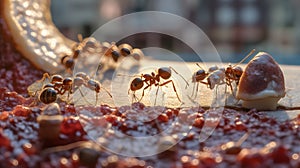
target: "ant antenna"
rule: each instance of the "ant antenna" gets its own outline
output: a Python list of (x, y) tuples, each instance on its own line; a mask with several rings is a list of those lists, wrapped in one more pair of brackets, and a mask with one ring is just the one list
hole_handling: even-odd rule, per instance
[(204, 70), (204, 68), (202, 66), (201, 67), (199, 63), (196, 63), (196, 65), (200, 68)]
[(117, 76), (121, 76), (134, 77), (141, 77), (143, 75), (134, 75), (120, 74), (115, 75)]
[(189, 85), (186, 79), (180, 74), (172, 67), (170, 66), (169, 68), (171, 69), (177, 74), (185, 81), (187, 86), (189, 86)]
[(108, 95), (112, 98), (112, 95), (111, 94), (106, 88), (102, 87), (101, 88), (106, 91)]
[(233, 67), (234, 67), (242, 63), (243, 62), (249, 57), (256, 51), (256, 49), (252, 49), (250, 53), (246, 56), (238, 63), (232, 66)]

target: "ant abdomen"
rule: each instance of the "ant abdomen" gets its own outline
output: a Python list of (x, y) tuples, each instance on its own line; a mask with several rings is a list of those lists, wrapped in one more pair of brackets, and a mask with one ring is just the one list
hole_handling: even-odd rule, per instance
[(40, 94), (39, 96), (39, 100), (44, 103), (47, 104), (49, 104), (55, 102), (57, 98), (57, 91), (53, 88), (48, 87), (44, 89), (43, 89)]

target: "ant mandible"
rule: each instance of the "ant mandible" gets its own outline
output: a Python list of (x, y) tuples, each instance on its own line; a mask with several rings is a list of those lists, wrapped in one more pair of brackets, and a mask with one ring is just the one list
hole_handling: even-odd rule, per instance
[[(154, 85), (154, 86), (158, 87), (156, 92), (156, 96), (157, 96), (159, 87), (166, 85), (169, 83), (172, 83), (173, 89), (179, 101), (182, 102), (178, 94), (174, 83), (172, 79), (170, 79), (172, 72), (173, 71), (181, 77), (186, 83), (188, 85), (187, 81), (185, 80), (183, 76), (178, 73), (174, 68), (170, 67), (162, 67), (157, 70), (157, 73), (153, 72), (152, 72), (149, 74), (141, 74), (141, 76), (133, 79), (131, 82), (130, 87), (128, 91), (128, 95), (131, 90), (133, 93), (134, 98), (137, 100), (137, 98), (134, 92), (143, 88), (142, 96), (141, 97), (138, 101), (139, 102), (141, 101), (144, 96), (144, 94), (145, 90)], [(160, 81), (162, 80), (160, 79), (167, 80), (162, 83)], [(156, 98), (155, 96), (155, 100), (154, 104), (156, 104)], [(145, 86), (143, 89), (144, 84), (146, 84), (146, 88)]]

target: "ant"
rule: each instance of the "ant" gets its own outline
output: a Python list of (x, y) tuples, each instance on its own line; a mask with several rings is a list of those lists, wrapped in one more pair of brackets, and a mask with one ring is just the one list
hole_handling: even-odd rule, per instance
[(67, 92), (68, 92), (68, 96), (73, 93), (72, 88), (73, 81), (70, 77), (64, 78), (60, 75), (54, 75), (50, 78), (51, 77), (46, 73), (45, 73), (43, 77), (43, 79), (47, 78), (50, 79), (50, 83), (47, 84), (43, 86), (41, 93), (39, 95), (39, 100), (44, 103), (47, 104), (49, 104), (55, 102), (57, 98), (57, 95), (63, 95)]
[[(101, 88), (102, 88), (107, 92), (110, 97), (112, 97), (112, 96), (105, 88), (101, 87), (100, 82), (99, 82), (94, 79), (90, 79), (90, 77), (84, 73), (82, 72), (78, 72), (73, 79), (69, 77), (64, 78), (60, 75), (52, 75), (50, 79), (50, 77), (47, 73), (45, 73), (42, 80), (44, 80), (47, 78), (51, 80), (49, 81), (51, 82), (43, 86), (42, 90), (39, 95), (39, 100), (47, 105), (56, 101), (58, 95), (64, 95), (67, 91), (68, 95), (68, 99), (71, 93), (72, 94), (78, 89), (84, 98), (83, 94), (80, 89), (81, 86), (84, 86), (96, 92), (96, 105), (98, 101), (98, 93), (99, 93)], [(88, 102), (86, 99), (85, 100)]]
[[(83, 39), (82, 35), (80, 34), (78, 34), (78, 38), (79, 42), (75, 43), (72, 48), (71, 51), (73, 52), (69, 53), (68, 53), (62, 56), (61, 60), (61, 64), (64, 65), (67, 70), (72, 70), (74, 67), (75, 63), (75, 59), (77, 59), (81, 51), (95, 52), (98, 49), (96, 48), (100, 48), (100, 44), (96, 39), (92, 37), (88, 37)], [(94, 51), (91, 50), (94, 49)]]
[[(90, 89), (91, 90), (96, 92), (96, 105), (98, 101), (98, 94), (99, 94), (101, 89), (103, 89), (112, 99), (112, 96), (108, 90), (101, 86), (100, 82), (94, 79), (90, 79), (90, 77), (86, 74), (83, 72), (79, 72), (75, 74), (74, 83), (75, 89), (79, 89), (79, 87), (84, 86)], [(81, 91), (82, 90), (79, 90), (82, 96), (84, 97)]]
[(200, 69), (194, 73), (192, 77), (192, 81), (193, 83), (197, 83), (196, 90), (195, 92), (195, 88), (195, 84), (194, 86), (192, 96), (195, 94), (195, 98), (196, 97), (200, 83), (207, 85), (208, 88), (213, 89), (216, 85), (220, 85), (225, 84), (230, 87), (232, 94), (233, 92), (232, 82), (235, 82), (237, 86), (241, 77), (243, 73), (243, 69), (239, 66), (238, 65), (245, 61), (245, 60), (255, 52), (255, 49), (254, 49), (238, 63), (234, 65), (229, 65), (226, 69), (224, 68), (219, 68), (215, 66), (209, 68), (208, 72), (206, 72), (197, 62), (196, 64)]
[(133, 48), (131, 45), (124, 43), (118, 46), (117, 46), (115, 42), (110, 43), (106, 42), (105, 42), (103, 43), (102, 43), (104, 54), (106, 57), (110, 57), (112, 58), (114, 62), (118, 62), (119, 59), (122, 55), (124, 57), (131, 56), (136, 60), (138, 61), (139, 60), (144, 56), (143, 52), (139, 49), (137, 48)]
[[(133, 93), (134, 98), (137, 100), (137, 98), (134, 92), (143, 88), (142, 96), (141, 97), (138, 101), (139, 102), (141, 101), (144, 96), (144, 91), (153, 85), (157, 87), (156, 95), (157, 97), (159, 87), (166, 85), (169, 83), (172, 83), (173, 89), (179, 101), (182, 102), (178, 94), (174, 83), (172, 79), (170, 79), (172, 73), (171, 72), (173, 71), (181, 77), (186, 83), (188, 85), (187, 81), (183, 78), (183, 76), (178, 73), (174, 68), (170, 67), (162, 67), (157, 70), (157, 73), (153, 72), (152, 72), (149, 74), (141, 74), (141, 76), (133, 79), (131, 82), (130, 87), (128, 91), (128, 95), (131, 90)], [(160, 81), (161, 79), (166, 80), (168, 80), (161, 83)], [(146, 84), (146, 88), (145, 86), (143, 89), (144, 84)], [(154, 104), (156, 104), (156, 97), (155, 100)]]

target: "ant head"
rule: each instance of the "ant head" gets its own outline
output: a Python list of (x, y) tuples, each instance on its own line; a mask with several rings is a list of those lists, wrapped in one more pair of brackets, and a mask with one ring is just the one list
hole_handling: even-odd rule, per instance
[(52, 84), (56, 83), (57, 82), (62, 82), (63, 81), (63, 77), (60, 75), (54, 75), (50, 78), (52, 79), (50, 80)]
[(84, 46), (87, 47), (91, 48), (96, 47), (96, 46), (98, 42), (94, 37), (87, 37), (89, 38), (85, 38), (82, 43), (83, 43)]
[(144, 57), (144, 55), (142, 51), (143, 50), (137, 49), (139, 48), (134, 48), (133, 50), (132, 48), (131, 54), (134, 59), (138, 61), (143, 57)]
[(114, 61), (117, 62), (120, 56), (120, 54), (117, 50), (113, 50), (111, 53), (111, 55)]
[(77, 47), (77, 48), (73, 50), (73, 57), (74, 59), (78, 58), (79, 55), (82, 49), (82, 47)]
[(63, 85), (72, 85), (73, 81), (71, 78), (68, 77), (63, 80)]
[(197, 82), (205, 79), (207, 75), (205, 71), (206, 70), (201, 69), (197, 71), (196, 71), (193, 76), (192, 81), (193, 82)]
[(71, 57), (67, 55), (65, 56), (61, 59), (62, 64), (67, 68), (73, 68), (75, 63), (73, 58), (71, 58)]
[(158, 69), (158, 74), (161, 78), (165, 79), (169, 79), (171, 76), (171, 69), (168, 67), (163, 67)]
[(239, 66), (235, 66), (237, 67), (233, 67), (235, 68), (233, 69), (235, 74), (238, 76), (241, 76), (243, 73), (243, 69)]
[(138, 90), (142, 88), (144, 84), (144, 81), (140, 78), (134, 78), (136, 79), (132, 79), (134, 80), (132, 81), (130, 86), (130, 90), (134, 91)]

